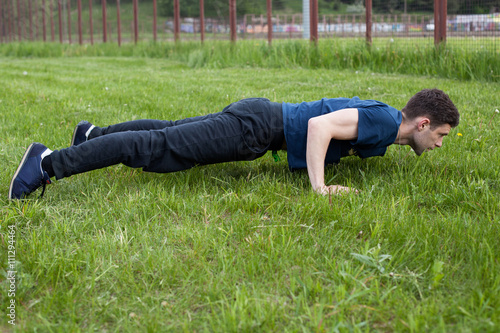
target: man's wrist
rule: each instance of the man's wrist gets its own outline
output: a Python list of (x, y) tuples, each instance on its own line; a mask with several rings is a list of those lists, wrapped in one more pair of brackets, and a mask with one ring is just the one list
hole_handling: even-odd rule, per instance
[(313, 190), (316, 191), (321, 191), (321, 189), (326, 185), (324, 184), (316, 184), (312, 185)]

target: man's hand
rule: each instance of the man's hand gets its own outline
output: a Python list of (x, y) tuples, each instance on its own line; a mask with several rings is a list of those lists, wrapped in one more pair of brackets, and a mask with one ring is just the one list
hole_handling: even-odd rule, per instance
[(359, 192), (357, 189), (343, 186), (339, 185), (328, 185), (330, 186), (323, 185), (322, 187), (318, 187), (315, 191), (320, 194), (324, 195), (328, 195), (332, 194), (335, 195), (340, 195), (348, 193), (353, 193), (358, 194)]

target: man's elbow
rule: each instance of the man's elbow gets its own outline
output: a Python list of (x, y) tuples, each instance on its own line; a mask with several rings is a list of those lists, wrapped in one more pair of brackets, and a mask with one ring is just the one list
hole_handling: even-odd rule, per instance
[(319, 119), (315, 118), (310, 118), (308, 121), (308, 131), (313, 133), (318, 132), (318, 131), (321, 127), (321, 122)]
[(317, 118), (313, 118), (309, 119), (308, 124), (308, 136), (314, 136), (316, 139), (327, 140), (331, 139), (331, 136), (329, 128), (324, 119), (323, 119), (316, 117)]

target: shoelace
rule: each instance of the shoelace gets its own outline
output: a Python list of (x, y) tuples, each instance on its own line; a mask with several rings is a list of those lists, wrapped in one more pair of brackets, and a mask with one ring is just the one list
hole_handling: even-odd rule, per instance
[(44, 193), (46, 188), (46, 182), (42, 180), (42, 182), (41, 182), (43, 187), (42, 190), (42, 192), (39, 198), (43, 198)]
[[(47, 183), (48, 185), (49, 183), (50, 182), (42, 180), (40, 184), (42, 187), (42, 192), (39, 197), (40, 199), (43, 198), (44, 193), (45, 193)], [(21, 199), (25, 198), (30, 194), (37, 190), (39, 188), (37, 187), (32, 191), (22, 196)]]
[(40, 196), (40, 198), (43, 198), (44, 192), (45, 194), (46, 185), (51, 183), (50, 178), (47, 180), (46, 180), (42, 178), (41, 184), (43, 187), (42, 192)]

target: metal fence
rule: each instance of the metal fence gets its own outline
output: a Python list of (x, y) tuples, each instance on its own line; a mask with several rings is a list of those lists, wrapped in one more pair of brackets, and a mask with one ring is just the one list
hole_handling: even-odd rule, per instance
[[(435, 0), (435, 12), (424, 14), (414, 7), (412, 12), (393, 14), (372, 13), (370, 0), (366, 0), (365, 7), (354, 8), (353, 13), (343, 14), (318, 15), (317, 0), (310, 0), (310, 14), (305, 17), (301, 14), (272, 14), (272, 0), (266, 0), (268, 4), (267, 15), (247, 14), (241, 17), (236, 17), (236, 0), (229, 0), (229, 16), (220, 18), (181, 18), (179, 12), (180, 0), (174, 0), (175, 18), (158, 18), (156, 0), (139, 5), (138, 0), (133, 0), (132, 6), (121, 7), (120, 0), (115, 0), (108, 3), (104, 0), (98, 6), (91, 0), (83, 2), (79, 0), (0, 0), (0, 42), (4, 43), (24, 41), (41, 41), (66, 43), (123, 42), (136, 42), (140, 40), (181, 40), (230, 39), (234, 41), (238, 39), (268, 39), (269, 43), (274, 39), (304, 38), (307, 34), (312, 41), (325, 38), (351, 37), (366, 38), (369, 43), (374, 39), (382, 39), (411, 41), (417, 38), (437, 42), (447, 40), (453, 43), (464, 43), (473, 47), (491, 48), (496, 51), (500, 49), (500, 13), (472, 14), (474, 6), (460, 13), (449, 14), (442, 8), (444, 0)], [(139, 9), (149, 14), (139, 16)], [(203, 9), (203, 0), (199, 4)]]
[[(416, 37), (432, 37), (434, 33), (433, 18), (433, 14), (423, 15), (399, 14), (374, 14), (372, 17), (372, 37), (399, 37), (403, 38)], [(367, 29), (365, 14), (343, 14), (341, 15), (320, 15), (317, 26), (318, 34), (318, 38), (347, 37), (365, 37)], [(302, 38), (304, 32), (302, 14), (294, 15), (277, 15), (273, 17), (272, 31), (275, 38)], [(267, 22), (263, 21), (262, 16), (249, 15), (245, 15), (240, 30), (241, 37), (256, 38), (264, 38), (268, 31)]]

